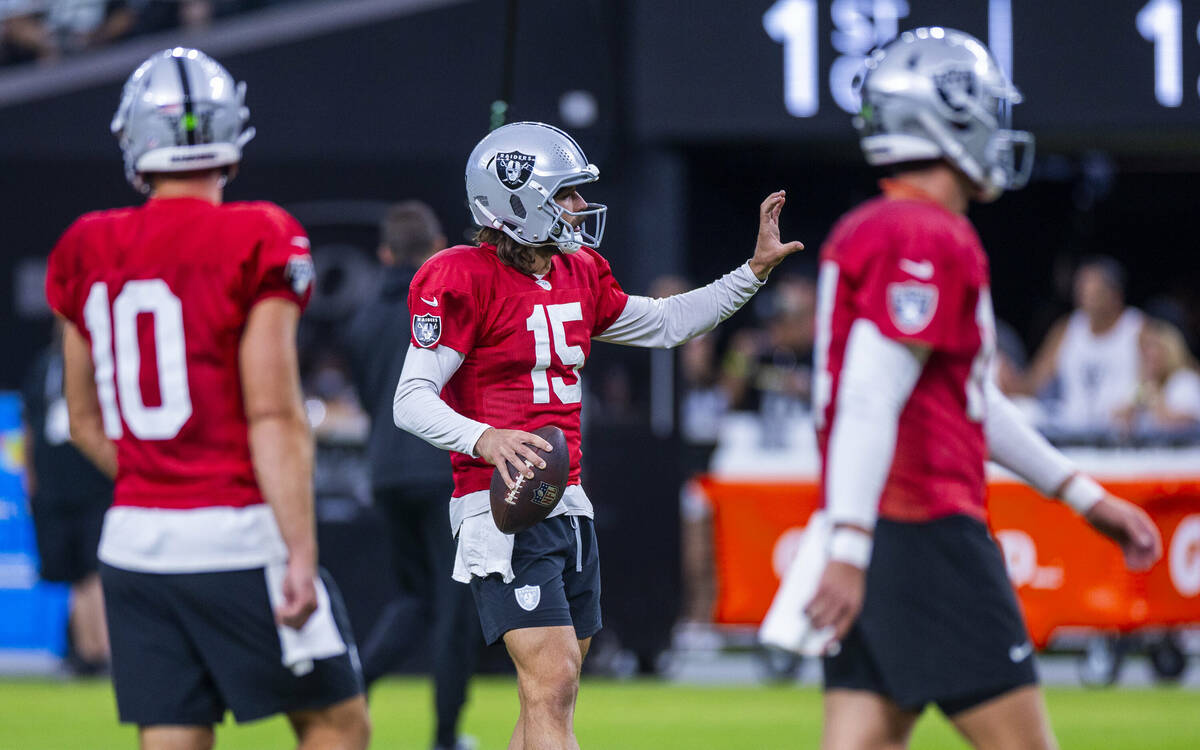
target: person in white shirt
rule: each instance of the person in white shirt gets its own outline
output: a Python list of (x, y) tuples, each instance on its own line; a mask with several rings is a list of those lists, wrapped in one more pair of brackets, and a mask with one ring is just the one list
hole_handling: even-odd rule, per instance
[(1055, 324), (1035, 356), (1024, 390), (1028, 395), (1041, 396), (1053, 382), (1058, 386), (1057, 400), (1050, 408), (1049, 426), (1066, 431), (1079, 433), (1111, 431), (1117, 426), (1115, 415), (1138, 384), (1138, 341), (1145, 319), (1141, 310), (1126, 306), (1124, 297), (1125, 273), (1121, 265), (1111, 258), (1099, 257), (1084, 262), (1077, 270), (1074, 281), (1075, 311)]

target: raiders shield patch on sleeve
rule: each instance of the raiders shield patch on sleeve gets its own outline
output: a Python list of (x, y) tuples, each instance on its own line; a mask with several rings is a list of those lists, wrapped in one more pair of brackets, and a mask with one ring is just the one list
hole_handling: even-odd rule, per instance
[(438, 343), (441, 333), (441, 316), (426, 313), (426, 315), (413, 315), (412, 328), (414, 339), (419, 346), (428, 348)]
[(296, 295), (303, 295), (310, 287), (315, 277), (314, 265), (311, 256), (304, 254), (291, 256), (286, 263), (284, 275)]
[(896, 328), (903, 334), (916, 334), (928, 327), (934, 316), (938, 301), (938, 290), (935, 285), (911, 281), (890, 284), (887, 288), (887, 299), (889, 315)]

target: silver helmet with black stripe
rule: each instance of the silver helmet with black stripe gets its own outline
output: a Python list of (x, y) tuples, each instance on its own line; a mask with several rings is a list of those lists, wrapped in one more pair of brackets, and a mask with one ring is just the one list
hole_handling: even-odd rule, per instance
[(232, 165), (240, 161), (243, 146), (254, 136), (254, 129), (245, 127), (250, 113), (244, 102), (246, 85), (235, 81), (222, 65), (199, 50), (178, 47), (157, 52), (140, 65), (127, 80), (120, 103), (111, 123), (111, 130), (118, 139), (124, 157), (126, 177), (141, 192), (149, 191), (142, 174), (193, 171)]
[(590, 202), (582, 211), (572, 212), (555, 203), (554, 196), (562, 190), (598, 180), (599, 169), (589, 162), (578, 143), (569, 135), (556, 127), (536, 122), (517, 122), (500, 127), (485, 136), (474, 148), (467, 163), (465, 178), (468, 201), (475, 223), (500, 230), (520, 244), (530, 246), (554, 245), (565, 254), (575, 253), (582, 246), (599, 247), (603, 236), (607, 206)]
[(1010, 129), (1012, 106), (1022, 101), (1021, 95), (983, 43), (967, 33), (948, 28), (932, 27), (908, 30), (868, 56), (858, 83), (863, 106), (854, 121), (867, 162), (880, 165), (945, 158), (977, 186), (980, 199), (992, 200), (1005, 190), (1022, 188), (1029, 179), (1033, 161), (1034, 142), (1031, 133)]

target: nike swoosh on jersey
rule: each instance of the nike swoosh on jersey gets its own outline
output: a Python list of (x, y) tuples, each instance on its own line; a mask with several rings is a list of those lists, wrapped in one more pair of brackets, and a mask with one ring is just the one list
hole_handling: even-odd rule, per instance
[(1014, 663), (1018, 663), (1023, 661), (1031, 655), (1033, 651), (1033, 646), (1031, 642), (1027, 641), (1023, 643), (1009, 648), (1009, 658)]
[(439, 303), (436, 297), (431, 300), (427, 299), (423, 297), (420, 297), (421, 301), (424, 302), (432, 307), (437, 307)]
[(934, 267), (932, 261), (928, 260), (917, 262), (910, 259), (900, 259), (899, 264), (901, 270), (921, 280), (931, 280), (934, 274)]

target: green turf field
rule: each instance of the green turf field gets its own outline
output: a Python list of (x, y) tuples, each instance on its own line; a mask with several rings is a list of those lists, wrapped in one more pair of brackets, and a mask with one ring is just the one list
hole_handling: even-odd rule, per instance
[[(577, 734), (585, 750), (730, 750), (787, 750), (816, 747), (819, 734), (819, 694), (815, 688), (777, 687), (694, 687), (655, 682), (613, 682), (590, 680), (583, 685), (578, 709)], [(1063, 749), (1195, 750), (1200, 747), (1200, 693), (1166, 689), (1094, 691), (1060, 688), (1047, 690), (1047, 702)], [(135, 748), (134, 730), (116, 725), (113, 698), (106, 682), (0, 681), (0, 750), (101, 750)], [(431, 692), (423, 680), (394, 680), (380, 684), (372, 694), (372, 714), (375, 727), (373, 747), (388, 750), (426, 750), (431, 732)], [(509, 677), (476, 680), (463, 729), (481, 740), (481, 750), (503, 750), (516, 710), (515, 688)], [(281, 718), (242, 727), (228, 725), (218, 731), (218, 749), (264, 750), (290, 747), (288, 729)], [(965, 748), (940, 716), (930, 712), (918, 726), (913, 748)]]

